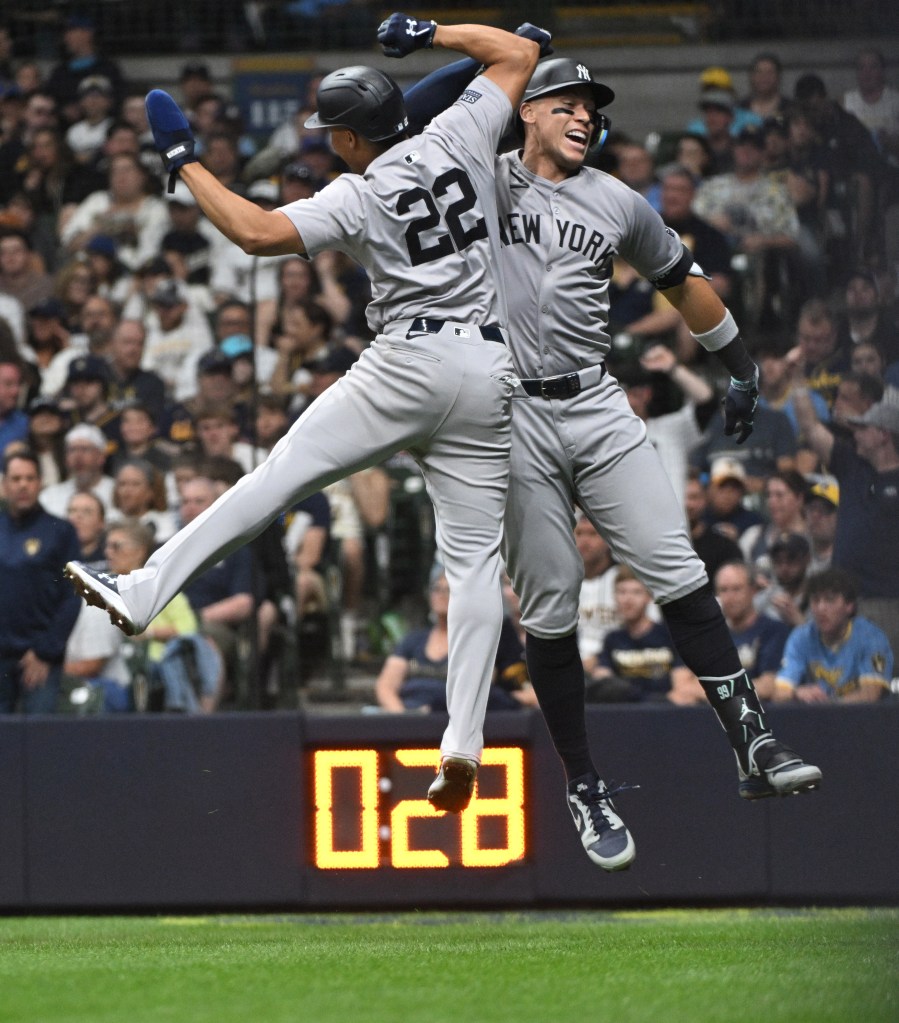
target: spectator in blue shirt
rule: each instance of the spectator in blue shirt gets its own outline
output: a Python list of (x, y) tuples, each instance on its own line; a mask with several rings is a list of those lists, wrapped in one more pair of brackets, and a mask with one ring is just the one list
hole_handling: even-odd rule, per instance
[(37, 499), (42, 485), (38, 459), (31, 452), (15, 451), (3, 460), (6, 507), (0, 513), (0, 575), (5, 582), (0, 588), (0, 713), (14, 713), (20, 705), (25, 714), (55, 712), (67, 639), (75, 623), (81, 602), (63, 577), (62, 570), (68, 560), (79, 557), (79, 544), (72, 524), (45, 512)]
[(753, 603), (756, 587), (750, 567), (742, 561), (732, 561), (720, 567), (715, 576), (716, 594), (742, 664), (753, 680), (756, 690), (763, 700), (774, 697), (776, 675), (791, 628), (785, 623), (758, 613)]
[(22, 369), (19, 363), (11, 361), (0, 361), (0, 457), (5, 452), (8, 445), (16, 441), (23, 441), (27, 438), (30, 424), (27, 414), (19, 408), (19, 399), (22, 381)]
[(587, 700), (593, 702), (670, 702), (682, 705), (703, 702), (704, 694), (697, 679), (684, 665), (674, 646), (666, 624), (651, 620), (648, 613), (652, 600), (651, 593), (634, 575), (630, 568), (622, 565), (617, 569), (615, 587), (615, 604), (621, 628), (611, 630), (606, 636), (597, 667), (587, 690)]
[(787, 642), (784, 658), (778, 672), (776, 699), (793, 697), (803, 703), (848, 702), (872, 702), (880, 699), (888, 692), (893, 666), (893, 656), (886, 635), (874, 623), (856, 615), (857, 591), (851, 576), (840, 569), (829, 569), (810, 578), (807, 588), (811, 611), (811, 621), (793, 630)]

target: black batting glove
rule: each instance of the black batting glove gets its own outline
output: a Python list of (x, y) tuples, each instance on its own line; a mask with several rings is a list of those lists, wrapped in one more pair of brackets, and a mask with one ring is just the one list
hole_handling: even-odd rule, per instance
[(155, 145), (162, 158), (165, 169), (169, 172), (168, 192), (173, 193), (178, 170), (188, 163), (197, 162), (198, 158), (195, 154), (195, 140), (188, 121), (179, 107), (169, 94), (161, 90), (153, 90), (147, 95), (145, 103), (148, 121), (152, 131)]
[(732, 377), (723, 403), (725, 420), (724, 433), (729, 436), (736, 434), (736, 443), (743, 444), (753, 431), (754, 416), (759, 397), (758, 382), (758, 369), (756, 368), (753, 378), (749, 380), (737, 380)]
[(525, 22), (514, 31), (516, 35), (535, 41), (540, 47), (540, 58), (546, 57), (552, 54), (554, 50), (551, 44), (551, 34), (546, 30), (538, 27), (529, 22)]
[(384, 20), (378, 28), (377, 37), (386, 56), (401, 58), (420, 48), (432, 48), (437, 25), (434, 20), (420, 20), (401, 13), (394, 13)]

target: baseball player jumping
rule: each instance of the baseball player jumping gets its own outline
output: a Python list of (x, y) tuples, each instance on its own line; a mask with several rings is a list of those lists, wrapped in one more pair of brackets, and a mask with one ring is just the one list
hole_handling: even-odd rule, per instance
[[(759, 375), (733, 320), (688, 250), (640, 195), (609, 175), (583, 165), (590, 149), (602, 141), (610, 123), (600, 112), (615, 96), (584, 64), (564, 57), (541, 61), (526, 90), (517, 119), (524, 149), (498, 157), (496, 178), (503, 265), (510, 305), (510, 344), (520, 383), (513, 398), (512, 468), (505, 520), (504, 557), (521, 604), (529, 675), (568, 778), (568, 803), (589, 858), (608, 871), (626, 869), (635, 858), (635, 845), (592, 761), (586, 736), (583, 670), (576, 639), (582, 565), (573, 537), (575, 506), (580, 507), (616, 553), (654, 593), (683, 662), (697, 675), (736, 754), (740, 795), (751, 800), (817, 788), (822, 773), (773, 737), (752, 682), (742, 667), (702, 563), (692, 549), (678, 502), (645, 429), (602, 362), (610, 349), (608, 285), (613, 254), (620, 254), (660, 290), (681, 313), (697, 341), (720, 358), (732, 378), (724, 401), (725, 431), (743, 443), (752, 431)], [(411, 119), (423, 122), (469, 85), (476, 68), (464, 60), (432, 74), (410, 90), (406, 98)]]
[[(377, 338), (348, 374), (312, 404), (265, 461), (156, 552), (142, 570), (116, 578), (74, 561), (65, 572), (88, 602), (105, 608), (117, 625), (129, 634), (140, 632), (190, 580), (259, 533), (283, 509), (336, 480), (408, 449), (418, 461), (435, 507), (440, 553), (451, 588), (447, 697), (450, 719), (441, 744), (441, 767), (428, 795), (435, 808), (458, 813), (470, 800), (483, 743), (482, 726), (502, 617), (499, 549), (508, 479), (513, 368), (506, 341), (507, 313), (501, 275), (493, 157), (538, 60), (538, 44), (531, 39), (478, 25), (438, 26), (396, 14), (383, 23), (377, 35), (388, 55), (400, 56), (426, 44), (459, 50), (487, 69), (463, 96), (416, 137), (409, 137), (402, 93), (389, 76), (368, 67), (347, 67), (325, 76), (317, 92), (318, 111), (305, 124), (330, 129), (332, 147), (351, 170), (312, 197), (268, 212), (226, 190), (196, 159), (193, 136), (184, 115), (168, 94), (154, 89), (145, 101), (154, 138), (173, 183), (179, 174), (215, 227), (250, 254), (312, 256), (325, 248), (345, 252), (366, 267), (374, 294), (366, 316)], [(531, 34), (548, 44), (549, 34), (538, 30)]]

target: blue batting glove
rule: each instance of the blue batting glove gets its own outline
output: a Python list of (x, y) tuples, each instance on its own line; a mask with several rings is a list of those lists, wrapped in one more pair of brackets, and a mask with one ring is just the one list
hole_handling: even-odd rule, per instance
[(745, 381), (736, 380), (732, 377), (723, 403), (725, 419), (724, 433), (729, 436), (737, 433), (736, 444), (743, 444), (753, 431), (754, 415), (759, 398), (758, 381), (758, 372), (757, 368), (753, 379)]
[(395, 13), (382, 22), (377, 31), (377, 37), (382, 46), (385, 55), (398, 58), (403, 57), (420, 48), (432, 48), (437, 25), (434, 20), (420, 20), (401, 13)]
[(515, 30), (515, 34), (536, 42), (540, 47), (540, 58), (546, 57), (552, 54), (554, 50), (551, 44), (551, 34), (544, 29), (538, 27), (529, 22), (525, 22)]
[(188, 163), (197, 162), (198, 158), (195, 154), (195, 140), (188, 121), (181, 110), (169, 94), (161, 90), (154, 89), (147, 95), (145, 103), (148, 121), (152, 131), (155, 145), (162, 158), (165, 168), (169, 173), (168, 192), (173, 193), (178, 170)]

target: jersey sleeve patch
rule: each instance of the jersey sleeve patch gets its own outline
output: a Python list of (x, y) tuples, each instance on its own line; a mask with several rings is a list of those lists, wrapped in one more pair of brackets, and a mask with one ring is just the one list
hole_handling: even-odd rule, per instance
[(468, 87), (460, 96), (459, 99), (463, 102), (473, 105), (481, 99), (484, 94)]

